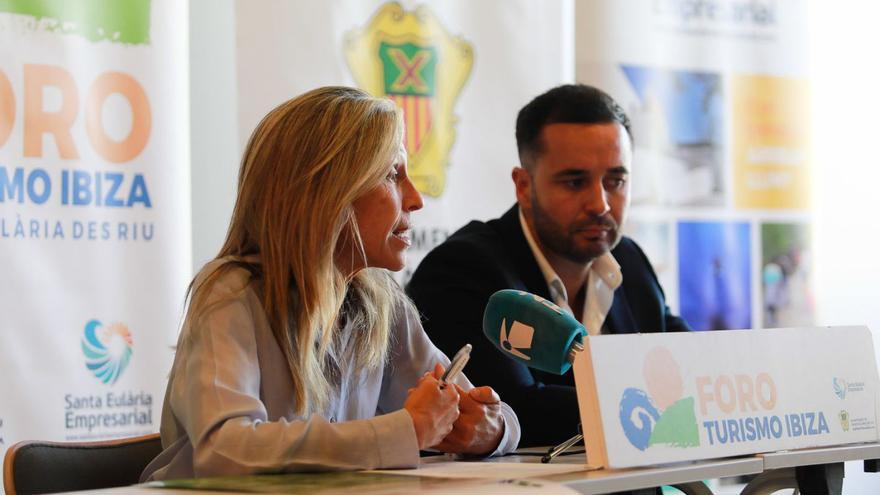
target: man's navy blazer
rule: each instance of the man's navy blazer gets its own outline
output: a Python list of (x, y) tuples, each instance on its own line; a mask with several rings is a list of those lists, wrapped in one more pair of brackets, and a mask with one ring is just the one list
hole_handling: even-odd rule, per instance
[[(571, 371), (561, 376), (534, 370), (507, 357), (485, 338), (482, 331), (483, 311), (490, 296), (500, 289), (519, 289), (551, 299), (546, 281), (522, 231), (516, 204), (500, 218), (484, 222), (473, 221), (453, 234), (424, 258), (407, 285), (407, 291), (422, 315), (424, 327), (430, 339), (450, 357), (468, 342), (473, 346), (471, 358), (464, 371), (473, 384), (492, 386), (517, 414), (522, 428), (521, 446), (554, 445), (574, 435), (579, 421), (577, 400)], [(691, 330), (682, 319), (671, 314), (656, 276), (644, 253), (631, 239), (623, 237), (612, 253), (621, 268), (623, 283), (616, 291), (602, 331), (607, 334), (684, 331)], [(634, 363), (619, 363), (624, 366)]]

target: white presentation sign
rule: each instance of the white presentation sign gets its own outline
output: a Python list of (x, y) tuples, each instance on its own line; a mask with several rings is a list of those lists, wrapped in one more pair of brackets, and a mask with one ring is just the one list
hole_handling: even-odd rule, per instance
[(620, 468), (793, 449), (877, 441), (878, 377), (870, 331), (864, 327), (828, 327), (662, 334), (611, 335), (585, 339), (585, 349), (573, 363), (589, 464), (599, 467)]

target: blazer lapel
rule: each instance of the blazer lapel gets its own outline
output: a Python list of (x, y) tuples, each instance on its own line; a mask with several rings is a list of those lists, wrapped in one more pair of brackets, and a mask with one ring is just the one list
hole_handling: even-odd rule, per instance
[(612, 304), (603, 326), (603, 333), (613, 334), (638, 333), (641, 329), (638, 328), (630, 307), (623, 287), (622, 286), (615, 290)]
[(510, 251), (514, 270), (519, 273), (519, 278), (525, 286), (517, 288), (540, 296), (551, 301), (549, 288), (523, 233), (519, 218), (519, 212), (518, 205), (513, 205), (498, 221), (498, 229), (506, 243), (505, 248)]
[[(546, 299), (551, 300), (549, 288), (522, 231), (519, 219), (519, 212), (518, 205), (513, 205), (498, 221), (498, 230), (507, 244), (506, 248), (510, 251), (515, 270), (519, 271), (520, 278), (525, 287), (518, 288), (538, 295)], [(636, 333), (640, 331), (638, 327), (625, 294), (623, 285), (615, 291), (612, 304), (603, 326), (603, 334)]]

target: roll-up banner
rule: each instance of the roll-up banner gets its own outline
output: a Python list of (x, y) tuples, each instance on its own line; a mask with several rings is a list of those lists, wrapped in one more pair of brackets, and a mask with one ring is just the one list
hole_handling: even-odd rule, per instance
[(164, 0), (100, 1), (0, 2), (0, 272), (4, 281), (0, 286), (0, 370), (0, 457), (12, 443), (26, 439), (68, 441), (93, 440), (158, 432), (161, 404), (182, 308), (183, 295), (192, 267), (189, 210), (187, 4)]
[(624, 230), (644, 248), (657, 271), (671, 307), (698, 330), (810, 326), (814, 322), (815, 306), (811, 288), (809, 112), (807, 11), (804, 3), (771, 0), (741, 1), (624, 0), (612, 1), (585, 0), (576, 3), (576, 38), (577, 80), (604, 88), (621, 103), (631, 119), (634, 142), (630, 217)]

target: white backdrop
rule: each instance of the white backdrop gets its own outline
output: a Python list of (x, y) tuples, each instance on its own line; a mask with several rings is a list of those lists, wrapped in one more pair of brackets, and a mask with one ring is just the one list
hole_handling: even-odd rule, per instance
[[(515, 200), (509, 171), (518, 164), (514, 134), (516, 113), (529, 100), (550, 87), (573, 80), (573, 6), (571, 2), (487, 1), (480, 2), (458, 1), (426, 3), (421, 8), (417, 2), (350, 1), (317, 2), (303, 1), (236, 2), (236, 13), (239, 128), (242, 147), (261, 117), (275, 106), (296, 95), (322, 85), (357, 85), (363, 82), (352, 67), (352, 59), (347, 57), (345, 39), (360, 33), (370, 35), (380, 32), (416, 39), (419, 46), (437, 49), (437, 91), (433, 101), (435, 118), (443, 111), (452, 113), (454, 140), (448, 154), (442, 153), (435, 159), (449, 163), (434, 168), (445, 176), (445, 186), (439, 194), (424, 194), (425, 208), (414, 216), (414, 244), (409, 254), (408, 270), (413, 269), (428, 251), (468, 220), (493, 218), (504, 212)], [(444, 86), (451, 83), (443, 77), (460, 77), (459, 73), (449, 76), (461, 55), (446, 47), (452, 38), (470, 49), (472, 66), (457, 96), (443, 101)], [(370, 23), (376, 13), (397, 5), (408, 19), (399, 23), (389, 21), (373, 30)], [(378, 54), (369, 53), (368, 57), (356, 56), (354, 65), (381, 73)], [(416, 15), (425, 18), (423, 27), (414, 29)], [(411, 173), (415, 170), (413, 150), (409, 150)]]

